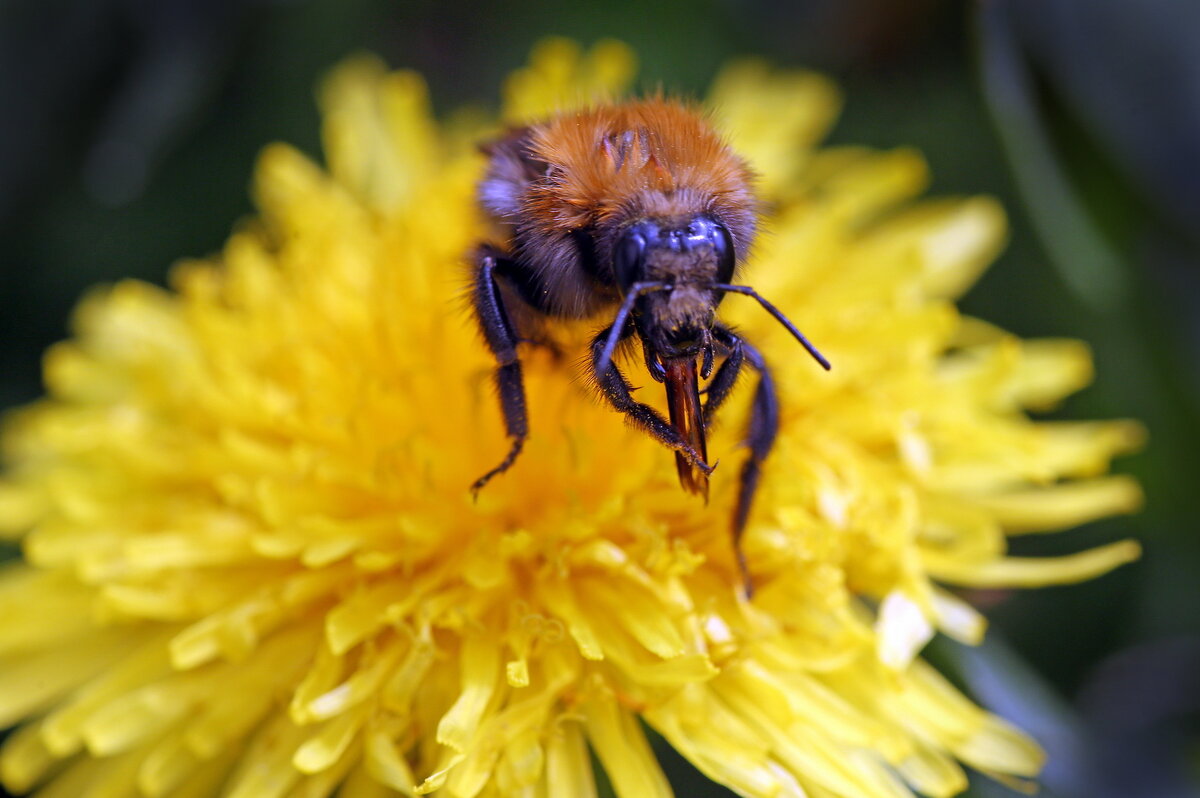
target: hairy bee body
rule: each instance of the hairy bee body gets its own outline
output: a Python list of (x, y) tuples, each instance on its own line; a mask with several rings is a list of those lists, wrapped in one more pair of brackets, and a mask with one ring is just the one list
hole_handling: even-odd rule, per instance
[[(737, 542), (746, 521), (762, 464), (779, 428), (777, 406), (769, 369), (756, 349), (716, 318), (716, 309), (727, 292), (755, 297), (827, 368), (828, 364), (777, 309), (747, 286), (732, 284), (753, 242), (758, 216), (750, 169), (695, 110), (679, 102), (653, 98), (566, 113), (515, 131), (483, 148), (490, 162), (478, 189), (479, 202), (494, 224), (504, 244), (481, 246), (477, 254), (472, 300), (484, 337), (497, 360), (496, 380), (511, 446), (507, 456), (473, 485), (475, 491), (513, 464), (529, 432), (518, 347), (529, 321), (544, 318), (587, 319), (609, 312), (613, 322), (594, 337), (590, 360), (596, 385), (615, 410), (674, 451), (683, 488), (707, 496), (709, 473), (705, 432), (746, 362), (759, 374), (746, 441), (751, 454), (742, 470), (733, 524), (735, 547), (747, 587), (750, 581)], [(647, 372), (666, 389), (669, 419), (632, 397), (631, 386), (612, 361), (615, 346), (633, 338), (641, 341)], [(700, 381), (708, 380), (702, 403)]]

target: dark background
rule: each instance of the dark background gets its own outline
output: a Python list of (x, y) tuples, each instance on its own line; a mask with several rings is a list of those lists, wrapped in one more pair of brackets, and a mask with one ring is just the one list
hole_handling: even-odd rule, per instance
[[(357, 0), (10, 0), (0, 5), (0, 408), (28, 402), (39, 395), (40, 352), (65, 334), (68, 312), (87, 285), (133, 276), (161, 283), (172, 260), (218, 250), (233, 222), (251, 211), (246, 189), (256, 152), (279, 138), (319, 155), (313, 85), (341, 57), (364, 48), (426, 75), (439, 112), (467, 102), (495, 107), (500, 81), (542, 36), (561, 33), (589, 44), (602, 37), (622, 38), (638, 51), (645, 83), (701, 94), (720, 63), (730, 57), (756, 53), (783, 67), (813, 67), (832, 75), (846, 91), (846, 109), (833, 134), (833, 142), (919, 147), (932, 164), (935, 194), (996, 194), (1011, 211), (1013, 236), (1005, 254), (965, 299), (965, 309), (1026, 336), (1081, 336), (1095, 348), (1098, 375), (1094, 386), (1068, 402), (1061, 415), (1079, 418), (1138, 417), (1150, 427), (1150, 447), (1119, 465), (1143, 479), (1149, 500), (1140, 516), (1093, 524), (1079, 532), (1018, 542), (1017, 553), (1061, 553), (1132, 535), (1144, 541), (1143, 561), (1088, 585), (979, 597), (993, 622), (989, 643), (977, 652), (938, 641), (929, 655), (987, 704), (1036, 734), (1051, 751), (1042, 794), (1064, 798), (1200, 796), (1200, 545), (1194, 504), (1200, 449), (1200, 4), (1184, 0), (987, 0), (812, 0), (796, 3), (678, 0), (651, 5), (623, 0), (594, 5), (532, 0), (508, 3)], [(665, 748), (662, 756), (680, 796), (725, 796)], [(975, 780), (975, 796), (1011, 795), (986, 779)]]

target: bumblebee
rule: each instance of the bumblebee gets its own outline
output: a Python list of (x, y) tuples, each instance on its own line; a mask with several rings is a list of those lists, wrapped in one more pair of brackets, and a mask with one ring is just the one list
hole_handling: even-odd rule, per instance
[[(503, 460), (473, 483), (476, 492), (515, 463), (530, 432), (518, 345), (523, 338), (516, 320), (539, 316), (561, 319), (611, 318), (611, 322), (590, 341), (590, 363), (596, 385), (611, 407), (674, 452), (682, 488), (707, 497), (710, 473), (705, 433), (747, 364), (758, 376), (747, 433), (749, 455), (741, 470), (739, 494), (731, 525), (742, 573), (746, 574), (739, 543), (764, 463), (780, 426), (778, 402), (770, 370), (758, 349), (716, 318), (717, 306), (730, 292), (752, 297), (774, 316), (826, 370), (831, 365), (781, 312), (749, 286), (735, 283), (755, 236), (758, 214), (750, 170), (698, 112), (677, 101), (652, 98), (568, 113), (514, 131), (483, 148), (490, 161), (478, 188), (479, 203), (504, 238), (504, 246), (484, 245), (477, 250), (471, 295), (473, 310), (497, 364), (495, 377), (510, 447)], [(666, 389), (668, 417), (632, 396), (632, 386), (613, 361), (615, 349), (632, 338), (640, 343), (647, 372)]]

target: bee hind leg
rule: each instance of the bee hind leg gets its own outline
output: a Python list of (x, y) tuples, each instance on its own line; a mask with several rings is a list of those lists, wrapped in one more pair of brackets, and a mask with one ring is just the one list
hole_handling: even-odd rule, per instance
[[(707, 464), (701, 454), (686, 441), (677, 429), (650, 406), (636, 401), (632, 396), (632, 387), (613, 362), (609, 361), (603, 373), (599, 372), (598, 366), (612, 328), (608, 327), (596, 335), (591, 344), (591, 364), (596, 384), (614, 409), (624, 414), (632, 424), (650, 435), (666, 446), (680, 453), (691, 464), (706, 474), (711, 474), (714, 467)], [(634, 332), (634, 325), (630, 321), (621, 333), (619, 341), (627, 340)]]
[(757, 349), (728, 328), (719, 326), (714, 329), (715, 338), (731, 352), (712, 379), (705, 408), (705, 423), (709, 423), (712, 415), (732, 388), (744, 359), (759, 375), (747, 430), (746, 441), (750, 454), (742, 468), (739, 481), (739, 491), (733, 517), (733, 541), (747, 596), (752, 593), (752, 585), (741, 545), (741, 540), (759, 482), (762, 464), (772, 449), (779, 427), (779, 404), (773, 378), (765, 360)]
[(473, 309), (489, 348), (497, 359), (495, 379), (507, 434), (511, 441), (510, 450), (501, 462), (474, 482), (470, 489), (475, 496), (491, 479), (509, 469), (518, 457), (528, 436), (528, 423), (526, 401), (521, 365), (517, 353), (518, 339), (504, 304), (497, 280), (497, 270), (506, 262), (489, 249), (483, 249), (479, 258), (471, 297)]

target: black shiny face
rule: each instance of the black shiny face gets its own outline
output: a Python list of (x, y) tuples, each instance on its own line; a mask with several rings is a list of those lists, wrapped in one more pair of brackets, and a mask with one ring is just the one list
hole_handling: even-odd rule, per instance
[(615, 281), (624, 295), (635, 282), (664, 281), (675, 285), (725, 283), (732, 279), (734, 267), (734, 252), (730, 234), (724, 226), (707, 216), (696, 216), (689, 219), (671, 221), (650, 219), (638, 221), (625, 229), (614, 248), (613, 269)]
[(647, 291), (635, 300), (634, 321), (641, 336), (651, 350), (661, 357), (689, 356), (699, 351), (708, 339), (714, 320), (714, 311), (723, 294), (712, 287), (732, 280), (735, 256), (730, 234), (723, 225), (705, 214), (688, 217), (665, 219), (641, 219), (624, 229), (614, 249), (613, 264), (614, 279), (623, 294), (628, 295), (640, 283), (662, 284), (662, 289)]

